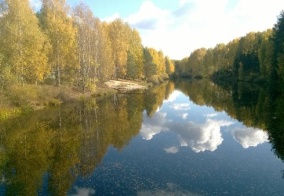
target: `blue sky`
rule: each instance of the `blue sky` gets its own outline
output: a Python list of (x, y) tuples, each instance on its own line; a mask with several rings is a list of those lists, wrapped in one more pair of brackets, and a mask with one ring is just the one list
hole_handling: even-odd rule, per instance
[[(190, 0), (67, 0), (67, 3), (72, 6), (82, 1), (88, 5), (93, 11), (94, 15), (101, 19), (109, 22), (119, 17), (121, 18), (139, 31), (144, 46), (152, 47), (158, 50), (162, 50), (164, 54), (169, 56), (173, 59), (181, 59), (190, 55), (193, 50), (203, 47), (213, 47), (218, 43), (226, 43), (237, 37), (243, 36), (247, 33), (253, 31), (262, 31), (273, 27), (281, 10), (284, 9), (284, 0)], [(41, 0), (30, 0), (34, 4)]]

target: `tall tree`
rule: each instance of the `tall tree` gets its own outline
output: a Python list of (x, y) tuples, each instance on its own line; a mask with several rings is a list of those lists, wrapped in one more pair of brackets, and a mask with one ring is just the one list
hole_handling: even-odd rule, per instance
[(1, 23), (0, 36), (0, 53), (2, 53), (5, 58), (3, 60), (8, 69), (15, 75), (18, 81), (25, 82), (30, 82), (35, 83), (43, 80), (45, 75), (49, 73), (50, 69), (47, 63), (47, 53), (49, 46), (46, 36), (42, 33), (40, 29), (38, 24), (38, 20), (32, 10), (29, 4), (29, 0), (1, 0), (2, 8), (0, 14), (2, 15), (0, 19)]
[(77, 29), (77, 42), (78, 50), (77, 48), (78, 55), (78, 59), (80, 66), (79, 73), (79, 77), (78, 79), (84, 93), (86, 87), (92, 88), (95, 84), (95, 73), (97, 66), (98, 54), (97, 56), (98, 50), (97, 46), (98, 38), (98, 28), (96, 20), (97, 20), (88, 6), (82, 3), (81, 3), (73, 9), (73, 16)]
[(128, 41), (130, 33), (131, 30), (129, 26), (120, 19), (115, 20), (109, 24), (109, 36), (111, 41), (115, 65), (116, 70), (115, 71), (116, 77), (124, 77), (126, 74), (127, 54), (128, 49), (129, 45), (129, 41)]
[(258, 51), (258, 55), (260, 70), (261, 75), (267, 79), (271, 76), (272, 72), (273, 53), (273, 44), (271, 40), (272, 36), (272, 30), (270, 29), (266, 30), (268, 31), (263, 32), (261, 45)]
[(74, 70), (78, 68), (78, 64), (76, 58), (76, 29), (73, 25), (73, 21), (69, 15), (69, 9), (64, 0), (42, 0), (42, 8), (40, 12), (40, 19), (42, 27), (49, 38), (51, 42), (52, 48), (52, 52), (50, 53), (49, 60), (54, 72), (57, 86), (60, 86), (61, 82), (61, 78), (64, 76), (64, 72), (68, 73), (71, 79), (70, 74)]
[(98, 50), (97, 48), (98, 54), (98, 66), (97, 75), (100, 81), (103, 82), (109, 79), (114, 76), (115, 76), (115, 70), (114, 57), (112, 47), (111, 40), (109, 36), (109, 26), (107, 23), (103, 22), (103, 23), (98, 20), (98, 24), (99, 28), (98, 35), (99, 36), (98, 41), (96, 44), (98, 44)]
[(165, 61), (166, 73), (170, 75), (171, 74), (175, 71), (174, 68), (174, 64), (167, 55), (165, 58)]
[(283, 10), (278, 17), (277, 23), (274, 25), (273, 32), (273, 44), (274, 48), (273, 63), (272, 77), (276, 77), (276, 74), (281, 77), (284, 78), (284, 10)]

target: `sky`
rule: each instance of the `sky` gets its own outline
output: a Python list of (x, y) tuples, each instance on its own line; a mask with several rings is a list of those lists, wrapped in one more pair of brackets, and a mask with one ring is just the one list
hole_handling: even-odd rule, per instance
[[(263, 31), (272, 27), (276, 22), (281, 10), (284, 10), (284, 0), (190, 0), (67, 0), (67, 3), (72, 6), (77, 4), (82, 1), (89, 6), (95, 15), (102, 20), (110, 22), (118, 17), (129, 23), (131, 27), (136, 28), (139, 32), (144, 46), (155, 48), (157, 50), (161, 50), (172, 59), (181, 59), (188, 56), (196, 49), (203, 47), (208, 48), (216, 46), (219, 43), (227, 43), (235, 38), (243, 36), (250, 32)], [(30, 0), (34, 4), (38, 4), (39, 0)]]

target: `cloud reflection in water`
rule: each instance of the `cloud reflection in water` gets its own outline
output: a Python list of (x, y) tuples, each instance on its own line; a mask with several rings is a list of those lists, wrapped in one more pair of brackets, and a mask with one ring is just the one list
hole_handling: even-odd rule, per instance
[(233, 129), (232, 134), (234, 139), (244, 147), (242, 148), (256, 147), (256, 146), (265, 142), (268, 142), (268, 136), (267, 132), (264, 131), (259, 129), (249, 128), (238, 128), (234, 130)]

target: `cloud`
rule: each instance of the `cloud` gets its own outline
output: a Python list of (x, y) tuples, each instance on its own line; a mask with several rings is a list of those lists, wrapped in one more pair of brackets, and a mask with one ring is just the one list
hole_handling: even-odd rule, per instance
[(204, 115), (205, 117), (210, 118), (214, 117), (218, 115), (217, 113), (210, 113), (212, 114), (208, 114)]
[(189, 122), (185, 124), (180, 124), (176, 123), (171, 125), (173, 131), (177, 132), (179, 136), (180, 144), (181, 146), (185, 146), (189, 147), (195, 152), (202, 152), (207, 150), (211, 151), (215, 151), (220, 144), (221, 144), (223, 140), (221, 132), (221, 127), (224, 126), (229, 126), (233, 123), (232, 122), (222, 121), (218, 121), (209, 119), (204, 123), (206, 124), (198, 124), (191, 122)]
[[(199, 124), (192, 122), (186, 122), (184, 123), (167, 120), (166, 117), (166, 113), (156, 112), (152, 118), (147, 117), (145, 114), (140, 133), (141, 137), (146, 140), (150, 140), (156, 135), (164, 131), (171, 131), (177, 133), (177, 138), (178, 136), (180, 142), (180, 146), (189, 147), (195, 152), (202, 152), (207, 150), (212, 151), (216, 150), (218, 146), (222, 143), (223, 140), (221, 132), (221, 127), (225, 126), (229, 126), (234, 123), (227, 121), (207, 119), (204, 124)], [(167, 153), (174, 153), (178, 152), (178, 147), (171, 147), (164, 149)], [(184, 116), (187, 117), (187, 115)]]
[(131, 26), (136, 27), (139, 29), (154, 29), (161, 28), (161, 26), (167, 21), (163, 18), (168, 15), (168, 11), (167, 10), (163, 10), (154, 5), (154, 4), (152, 1), (148, 0), (144, 1), (143, 1), (139, 10), (126, 19), (126, 20)]
[(166, 131), (169, 129), (165, 126), (166, 122), (166, 113), (156, 112), (152, 118), (150, 118), (145, 115), (144, 116), (142, 126), (140, 133), (143, 139), (147, 140), (151, 140), (153, 137), (154, 136), (162, 131), (162, 130)]
[(174, 59), (180, 59), (189, 56), (192, 51), (199, 48), (204, 47), (208, 48), (213, 47), (218, 43), (226, 43), (232, 40), (252, 31), (263, 31), (274, 26), (277, 20), (277, 17), (284, 6), (284, 0), (274, 0), (272, 4), (270, 0), (238, 0), (234, 1), (226, 0), (180, 0), (180, 6), (175, 10), (169, 10), (160, 8), (151, 1), (143, 1), (143, 2), (138, 12), (131, 15), (125, 19), (131, 25), (138, 28), (143, 41), (143, 45), (163, 50), (165, 54)]
[(174, 109), (176, 111), (185, 111), (190, 110), (190, 108), (189, 103), (178, 103), (176, 104), (170, 104), (170, 108)]
[(110, 16), (103, 19), (103, 21), (110, 22), (114, 21), (116, 19), (121, 18), (119, 13), (114, 13), (114, 14)]
[(86, 196), (93, 195), (95, 194), (95, 190), (91, 188), (80, 188), (76, 186), (75, 189), (76, 190), (76, 194), (72, 195), (75, 196)]
[(30, 0), (30, 4), (33, 10), (38, 11), (36, 10), (40, 10), (41, 6), (42, 5), (41, 0)]
[(178, 152), (179, 150), (179, 148), (173, 146), (173, 147), (166, 148), (164, 149), (166, 153), (174, 154)]
[(244, 129), (237, 128), (239, 129), (235, 129), (232, 133), (234, 139), (244, 147), (242, 148), (256, 147), (256, 146), (265, 142), (268, 142), (268, 136), (267, 132), (264, 131), (259, 129), (249, 128), (242, 128)]
[(183, 113), (182, 115), (182, 119), (186, 120), (188, 116), (188, 113)]
[(175, 90), (169, 97), (167, 100), (164, 100), (164, 104), (166, 102), (174, 102), (181, 93), (180, 91)]
[(155, 29), (155, 28), (157, 24), (157, 20), (153, 19), (145, 19), (147, 20), (143, 20), (139, 21), (132, 25), (134, 28), (143, 29)]

